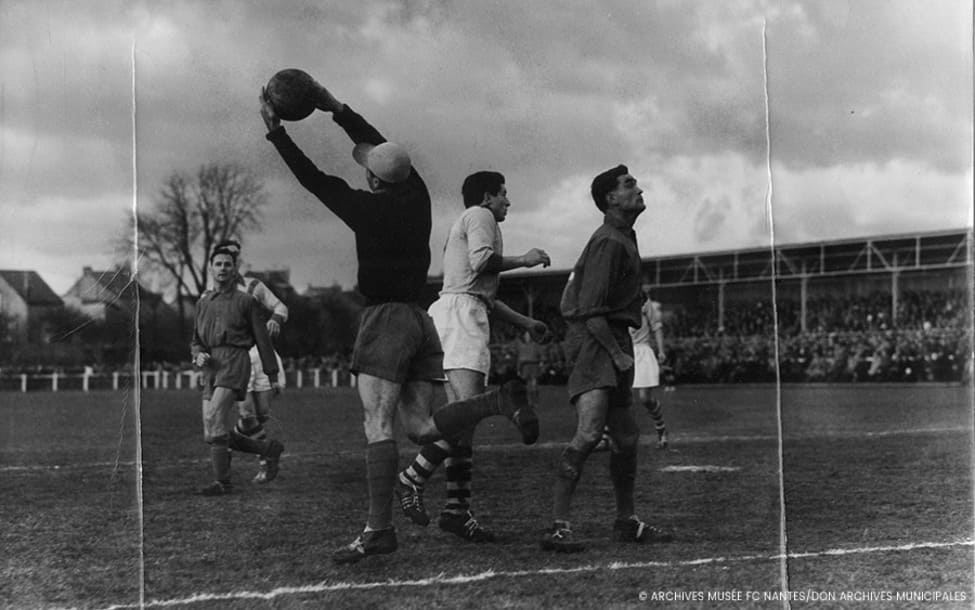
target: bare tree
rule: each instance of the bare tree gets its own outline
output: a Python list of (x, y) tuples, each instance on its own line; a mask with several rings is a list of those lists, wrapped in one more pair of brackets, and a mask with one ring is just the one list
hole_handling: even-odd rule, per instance
[[(267, 202), (263, 185), (252, 172), (236, 164), (203, 164), (192, 177), (176, 171), (166, 179), (151, 210), (138, 210), (137, 216), (139, 268), (158, 272), (175, 287), (180, 320), (184, 317), (183, 296), (198, 296), (206, 290), (208, 281), (207, 256), (214, 245), (225, 239), (241, 239), (244, 234), (260, 229), (261, 208)], [(123, 245), (131, 254), (135, 237), (129, 235)]]

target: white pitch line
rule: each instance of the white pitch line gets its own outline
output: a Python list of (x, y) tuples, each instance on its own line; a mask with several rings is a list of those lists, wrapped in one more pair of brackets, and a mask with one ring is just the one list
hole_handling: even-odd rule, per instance
[(798, 552), (769, 555), (746, 555), (734, 557), (712, 557), (675, 561), (615, 562), (598, 565), (585, 565), (568, 568), (542, 568), (530, 570), (497, 571), (491, 570), (469, 575), (460, 574), (449, 576), (444, 573), (422, 579), (406, 580), (389, 580), (359, 583), (355, 582), (323, 582), (318, 584), (294, 587), (279, 587), (267, 592), (249, 591), (235, 591), (223, 593), (197, 593), (187, 597), (162, 600), (148, 600), (143, 604), (118, 604), (106, 607), (102, 610), (124, 610), (136, 608), (160, 608), (215, 601), (229, 601), (241, 599), (258, 599), (269, 601), (283, 596), (404, 587), (426, 587), (434, 585), (466, 584), (500, 578), (513, 578), (568, 574), (655, 568), (670, 568), (761, 561), (772, 561), (907, 551), (973, 546), (974, 540), (957, 540), (959, 541), (911, 543), (902, 545), (830, 549), (821, 551)]
[[(790, 441), (827, 439), (854, 439), (953, 433), (973, 433), (971, 428), (960, 426), (937, 427), (867, 432), (834, 432), (785, 436), (783, 440)], [(712, 435), (702, 434), (680, 435), (671, 433), (671, 444), (682, 445), (727, 442), (750, 442), (773, 441), (778, 437), (771, 434)], [(70, 464), (36, 465), (16, 465), (0, 466), (0, 472), (28, 472), (70, 470), (110, 467), (134, 467), (136, 463), (131, 461), (119, 462), (113, 461)], [(569, 439), (563, 441), (538, 443), (528, 446), (514, 443), (506, 444), (485, 444), (475, 446), (478, 452), (505, 452), (563, 448)], [(173, 460), (164, 464), (142, 463), (160, 467), (180, 467), (187, 464), (207, 464), (210, 458), (202, 457), (198, 459)], [(286, 458), (303, 460), (327, 455), (332, 456), (336, 452), (308, 452), (298, 453), (286, 452)], [(402, 456), (412, 457), (416, 456), (416, 448), (411, 444), (404, 443), (400, 450)], [(640, 445), (655, 445), (656, 439), (645, 435), (640, 441)], [(360, 456), (362, 450), (357, 451), (339, 452)]]
[(702, 472), (707, 473), (736, 472), (742, 469), (739, 467), (733, 467), (713, 465), (673, 465), (658, 469), (662, 472), (671, 473), (680, 473), (685, 472), (700, 473)]

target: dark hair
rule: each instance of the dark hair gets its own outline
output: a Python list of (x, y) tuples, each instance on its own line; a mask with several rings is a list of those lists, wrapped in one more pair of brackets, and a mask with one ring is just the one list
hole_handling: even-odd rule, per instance
[(214, 250), (222, 248), (235, 249), (239, 252), (241, 250), (241, 246), (240, 242), (234, 239), (228, 239), (222, 241), (218, 243), (214, 246)]
[(605, 198), (607, 194), (617, 188), (618, 184), (618, 178), (629, 173), (628, 167), (621, 164), (596, 176), (592, 181), (591, 190), (592, 197), (597, 207), (601, 211), (605, 211), (606, 207), (606, 203)]
[(238, 251), (227, 245), (217, 245), (212, 251), (208, 261), (212, 263), (215, 257), (222, 254), (231, 256), (235, 264), (238, 259)]
[(497, 195), (500, 191), (501, 187), (505, 184), (505, 178), (501, 173), (492, 171), (479, 171), (466, 177), (462, 186), (462, 192), (465, 209), (475, 206), (480, 205), (483, 201), (484, 194)]

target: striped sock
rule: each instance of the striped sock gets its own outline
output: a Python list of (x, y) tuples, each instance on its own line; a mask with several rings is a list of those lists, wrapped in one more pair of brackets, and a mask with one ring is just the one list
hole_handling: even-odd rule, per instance
[(443, 440), (433, 443), (429, 443), (423, 446), (411, 464), (399, 474), (400, 483), (411, 484), (421, 490), (438, 466), (443, 463), (451, 451), (451, 445)]
[(662, 404), (658, 399), (654, 398), (648, 401), (645, 406), (652, 419), (653, 419), (655, 428), (658, 433), (666, 430), (666, 426), (662, 414)]
[(446, 500), (443, 512), (461, 515), (466, 515), (470, 509), (472, 466), (472, 447), (468, 445), (457, 445), (445, 461), (446, 489)]

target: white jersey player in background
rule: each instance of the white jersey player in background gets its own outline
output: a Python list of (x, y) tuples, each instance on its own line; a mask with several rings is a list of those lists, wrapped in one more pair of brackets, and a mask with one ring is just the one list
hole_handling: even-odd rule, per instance
[[(662, 405), (659, 399), (653, 397), (653, 389), (660, 386), (661, 364), (666, 361), (666, 353), (663, 339), (661, 305), (650, 298), (649, 286), (644, 285), (642, 289), (645, 299), (641, 309), (641, 327), (630, 330), (634, 353), (634, 379), (633, 386), (636, 402), (644, 407), (653, 419), (657, 437), (657, 449), (667, 449), (669, 444), (668, 431), (662, 415)], [(612, 442), (608, 434), (605, 433), (594, 451), (604, 451), (612, 449)]]
[(653, 397), (653, 389), (660, 386), (660, 364), (666, 361), (666, 352), (664, 347), (662, 327), (661, 305), (650, 298), (649, 287), (645, 285), (643, 289), (645, 300), (641, 310), (641, 326), (637, 329), (630, 329), (634, 350), (634, 381), (633, 385), (636, 395), (636, 401), (646, 409), (653, 420), (658, 439), (657, 447), (662, 450), (668, 447), (668, 432), (662, 414), (662, 406), (659, 399)]

